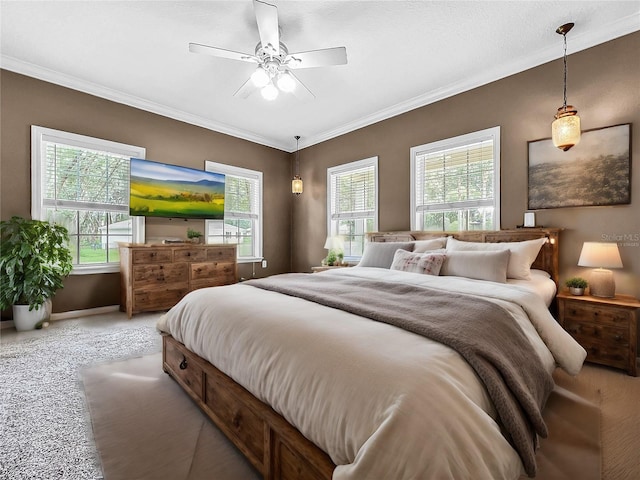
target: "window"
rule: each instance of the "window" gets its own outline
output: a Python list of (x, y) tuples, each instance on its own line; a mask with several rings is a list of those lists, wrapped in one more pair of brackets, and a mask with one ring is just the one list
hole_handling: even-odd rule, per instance
[(129, 217), (129, 157), (145, 158), (146, 152), (143, 148), (36, 126), (32, 126), (32, 218), (51, 221), (66, 226), (70, 234), (70, 248), (74, 261), (73, 274), (115, 272), (119, 271), (119, 254), (117, 241), (144, 242), (144, 217)]
[(332, 236), (339, 235), (344, 239), (344, 256), (346, 260), (356, 260), (361, 257), (364, 249), (365, 233), (378, 230), (378, 199), (377, 180), (378, 156), (330, 168), (327, 171), (327, 187), (328, 235)]
[(207, 243), (230, 243), (238, 245), (238, 259), (239, 263), (259, 261), (262, 259), (262, 200), (263, 178), (262, 172), (206, 161), (205, 170), (225, 174), (225, 205), (224, 220), (210, 220), (206, 221)]
[(493, 128), (411, 148), (411, 229), (416, 230), (454, 231), (465, 230), (498, 230), (500, 226), (500, 197), (499, 193), (500, 179), (500, 127)]

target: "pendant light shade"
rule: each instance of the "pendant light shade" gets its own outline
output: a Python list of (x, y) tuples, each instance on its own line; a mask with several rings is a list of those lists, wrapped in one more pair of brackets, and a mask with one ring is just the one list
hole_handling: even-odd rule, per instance
[(299, 174), (299, 160), (298, 156), (299, 152), (298, 141), (299, 143), (300, 136), (295, 136), (296, 142), (295, 170), (295, 174), (292, 181), (292, 193), (298, 195), (303, 194), (303, 183), (302, 179)]
[(562, 35), (564, 40), (564, 55), (563, 59), (564, 65), (564, 78), (563, 85), (564, 101), (563, 106), (558, 109), (557, 113), (554, 117), (555, 119), (552, 123), (552, 139), (554, 146), (566, 152), (580, 141), (581, 131), (580, 117), (577, 114), (577, 110), (572, 106), (567, 104), (567, 97), (566, 93), (567, 81), (567, 53), (566, 34), (571, 30), (574, 25), (573, 23), (568, 23), (559, 27), (555, 32)]

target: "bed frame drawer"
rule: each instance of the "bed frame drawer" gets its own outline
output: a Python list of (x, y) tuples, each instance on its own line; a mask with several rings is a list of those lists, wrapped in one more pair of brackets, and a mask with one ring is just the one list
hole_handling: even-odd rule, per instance
[(163, 359), (165, 371), (168, 369), (172, 375), (185, 389), (189, 391), (199, 399), (204, 398), (203, 393), (203, 371), (196, 357), (179, 343), (175, 342), (168, 343), (164, 342), (165, 344)]
[(246, 456), (254, 458), (258, 463), (262, 463), (264, 456), (264, 436), (265, 426), (264, 421), (243, 402), (237, 398), (220, 383), (220, 379), (213, 375), (206, 375), (205, 403), (227, 428), (225, 432), (227, 436), (231, 435), (237, 438), (236, 445), (242, 445), (241, 449)]

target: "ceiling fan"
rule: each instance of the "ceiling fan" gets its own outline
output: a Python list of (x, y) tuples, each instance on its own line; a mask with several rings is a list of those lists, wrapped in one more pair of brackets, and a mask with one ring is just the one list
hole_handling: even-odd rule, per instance
[(207, 54), (213, 56), (257, 64), (256, 69), (248, 80), (233, 95), (245, 99), (247, 98), (258, 89), (266, 100), (274, 100), (278, 95), (280, 91), (293, 93), (297, 97), (303, 100), (315, 98), (313, 94), (294, 74), (291, 70), (347, 64), (346, 47), (337, 47), (297, 53), (289, 53), (288, 49), (280, 40), (280, 35), (277, 10), (276, 6), (260, 0), (253, 0), (254, 11), (261, 41), (257, 44), (253, 55), (195, 43), (189, 43), (189, 52)]

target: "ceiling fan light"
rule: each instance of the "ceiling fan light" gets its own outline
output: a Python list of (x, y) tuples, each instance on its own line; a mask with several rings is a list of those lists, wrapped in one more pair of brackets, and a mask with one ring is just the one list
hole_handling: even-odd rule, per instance
[(276, 99), (277, 98), (279, 93), (277, 88), (271, 83), (268, 83), (263, 89), (262, 87), (261, 93), (264, 99), (271, 101)]
[(251, 76), (251, 79), (255, 86), (259, 87), (264, 87), (269, 83), (270, 79), (269, 75), (262, 66), (258, 66)]
[(282, 72), (279, 76), (277, 80), (277, 84), (278, 88), (284, 92), (292, 92), (295, 88), (295, 82), (293, 78), (290, 74), (286, 72)]

